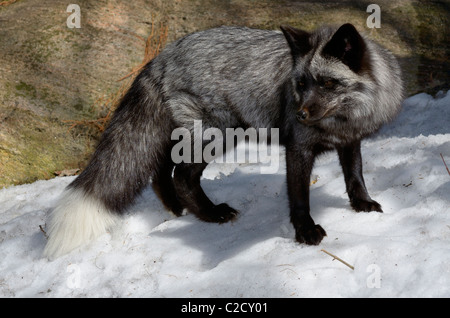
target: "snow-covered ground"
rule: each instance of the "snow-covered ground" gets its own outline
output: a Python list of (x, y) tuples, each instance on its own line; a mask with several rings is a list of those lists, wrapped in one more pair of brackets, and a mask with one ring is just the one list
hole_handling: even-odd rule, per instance
[[(404, 109), (397, 120), (363, 143), (362, 149), (366, 184), (372, 197), (383, 205), (384, 213), (356, 213), (350, 208), (340, 167), (335, 152), (325, 155), (319, 159), (313, 172), (317, 182), (311, 186), (311, 207), (313, 219), (326, 230), (328, 235), (319, 246), (301, 246), (294, 241), (294, 232), (289, 220), (285, 176), (284, 153), (281, 153), (280, 171), (276, 174), (264, 175), (256, 164), (214, 164), (206, 169), (202, 182), (205, 190), (215, 202), (226, 202), (242, 212), (235, 222), (221, 225), (203, 223), (190, 214), (176, 219), (166, 212), (150, 187), (143, 195), (118, 227), (96, 241), (52, 262), (41, 256), (46, 240), (39, 226), (45, 226), (45, 216), (65, 187), (74, 177), (64, 177), (0, 190), (0, 297), (235, 297), (430, 297), (437, 296), (450, 297), (450, 178), (440, 154), (450, 166), (450, 91), (432, 97), (422, 93), (404, 101)], [(322, 248), (352, 265), (354, 270), (325, 253)]]

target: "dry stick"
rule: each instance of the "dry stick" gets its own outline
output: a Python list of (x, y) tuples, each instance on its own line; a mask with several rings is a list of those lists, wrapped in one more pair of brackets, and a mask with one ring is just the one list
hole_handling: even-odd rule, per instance
[(48, 239), (48, 235), (44, 229), (43, 229), (42, 225), (39, 225), (39, 227), (41, 231), (44, 235), (46, 239)]
[(151, 47), (153, 42), (155, 33), (154, 22), (152, 22), (151, 32), (145, 41), (145, 49), (144, 58), (140, 65), (136, 67), (129, 73), (118, 80), (121, 81), (126, 78), (133, 76), (143, 69), (147, 63), (156, 57), (160, 52), (162, 48), (166, 43), (168, 34), (168, 28), (163, 26), (163, 24), (160, 25), (159, 34), (159, 38), (157, 39), (156, 48)]
[(18, 1), (19, 0), (6, 0), (8, 1), (4, 1), (0, 2), (0, 6), (5, 6), (5, 7)]
[(450, 171), (446, 163), (442, 154), (441, 152), (440, 155), (444, 164), (449, 175), (450, 175)]
[(331, 256), (335, 259), (341, 262), (352, 269), (353, 271), (354, 269), (354, 267), (349, 264), (338, 257), (334, 255), (323, 249), (321, 249), (321, 251)]

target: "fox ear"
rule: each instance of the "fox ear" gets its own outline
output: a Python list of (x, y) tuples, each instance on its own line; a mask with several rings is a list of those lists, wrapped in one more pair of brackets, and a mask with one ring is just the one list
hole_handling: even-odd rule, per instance
[(323, 49), (322, 54), (334, 57), (340, 60), (356, 73), (359, 72), (362, 66), (366, 45), (363, 39), (356, 29), (352, 24), (348, 23), (341, 26), (335, 33)]
[(291, 49), (292, 54), (294, 58), (303, 56), (309, 52), (312, 48), (309, 42), (310, 33), (299, 29), (297, 29), (287, 25), (282, 25), (280, 27)]

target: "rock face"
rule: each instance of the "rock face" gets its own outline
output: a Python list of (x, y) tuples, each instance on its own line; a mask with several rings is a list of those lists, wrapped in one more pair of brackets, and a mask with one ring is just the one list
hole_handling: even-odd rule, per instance
[(53, 177), (57, 171), (75, 171), (85, 165), (97, 141), (103, 122), (96, 119), (105, 117), (129, 79), (118, 81), (142, 63), (145, 51), (145, 41), (154, 26), (154, 39), (158, 39), (162, 25), (168, 29), (168, 43), (188, 33), (220, 25), (244, 25), (257, 28), (278, 29), (280, 24), (288, 24), (310, 30), (324, 23), (333, 24), (351, 23), (388, 48), (398, 56), (404, 70), (408, 94), (448, 87), (449, 82), (449, 20), (449, 5), (440, 2), (424, 3), (417, 1), (377, 1), (381, 8), (381, 29), (368, 29), (366, 23), (368, 1), (224, 1), (202, 0), (187, 1), (139, 0), (134, 1), (106, 0), (93, 1), (77, 0), (80, 11), (80, 28), (68, 28), (67, 20), (74, 11), (67, 12), (68, 2), (59, 0), (0, 1), (0, 187), (31, 182)]

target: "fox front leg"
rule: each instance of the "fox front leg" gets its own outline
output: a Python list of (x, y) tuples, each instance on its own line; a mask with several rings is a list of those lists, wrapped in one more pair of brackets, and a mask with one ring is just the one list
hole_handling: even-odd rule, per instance
[(362, 161), (360, 145), (360, 141), (353, 143), (353, 144), (337, 148), (337, 151), (344, 175), (347, 191), (352, 208), (359, 213), (361, 211), (368, 212), (372, 211), (383, 212), (380, 204), (376, 201), (372, 200), (367, 191), (364, 180), (362, 170)]
[(296, 233), (296, 240), (300, 243), (304, 243), (310, 245), (318, 245), (326, 234), (325, 230), (319, 225), (315, 223), (310, 214), (309, 197), (310, 178), (315, 156), (311, 151), (300, 150), (298, 145), (287, 145), (286, 150), (287, 180), (290, 209), (290, 217)]

